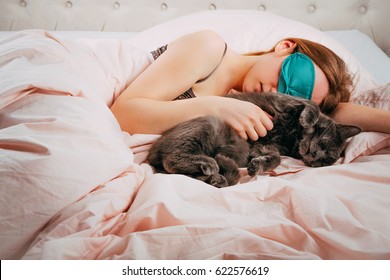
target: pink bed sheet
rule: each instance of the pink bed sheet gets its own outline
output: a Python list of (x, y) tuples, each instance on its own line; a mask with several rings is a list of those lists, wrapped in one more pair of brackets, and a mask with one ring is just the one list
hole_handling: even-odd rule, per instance
[(390, 141), (389, 134), (366, 133), (352, 139), (345, 157), (331, 167), (307, 168), (299, 161), (286, 157), (274, 172), (250, 178), (244, 173), (240, 184), (222, 190), (182, 175), (154, 174), (153, 169), (144, 161), (149, 147), (159, 135), (131, 135), (122, 132), (107, 106), (128, 83), (150, 63), (150, 56), (124, 41), (95, 41), (65, 40), (40, 31), (20, 33), (0, 44), (0, 75), (9, 79), (0, 79), (0, 129), (0, 258), (5, 259), (21, 258), (26, 259), (390, 259)]
[(66, 207), (56, 215), (35, 241), (24, 257), (28, 259), (234, 259), (390, 259), (390, 224), (388, 220), (390, 183), (389, 168), (390, 164), (389, 149), (381, 154), (361, 157), (352, 163), (323, 168), (311, 169), (276, 177), (259, 176), (254, 180), (221, 190), (181, 175), (154, 174), (147, 164), (136, 165), (121, 176), (101, 186), (82, 199)]

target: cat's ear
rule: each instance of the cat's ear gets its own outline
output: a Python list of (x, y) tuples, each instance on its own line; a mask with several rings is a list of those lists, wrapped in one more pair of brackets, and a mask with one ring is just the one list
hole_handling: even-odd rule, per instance
[(304, 106), (300, 115), (300, 116), (299, 120), (301, 125), (305, 128), (309, 128), (312, 127), (318, 122), (320, 114), (320, 111), (318, 107), (314, 105), (309, 104), (305, 104), (301, 106)]
[(343, 139), (347, 139), (356, 135), (360, 133), (361, 131), (362, 130), (358, 127), (350, 125), (347, 125), (337, 124), (337, 128), (343, 138)]

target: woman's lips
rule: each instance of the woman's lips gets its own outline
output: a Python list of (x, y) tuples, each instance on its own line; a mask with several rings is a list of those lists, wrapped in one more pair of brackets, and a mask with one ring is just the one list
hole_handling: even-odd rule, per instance
[(261, 92), (262, 90), (262, 85), (263, 84), (259, 83), (255, 90), (257, 92)]

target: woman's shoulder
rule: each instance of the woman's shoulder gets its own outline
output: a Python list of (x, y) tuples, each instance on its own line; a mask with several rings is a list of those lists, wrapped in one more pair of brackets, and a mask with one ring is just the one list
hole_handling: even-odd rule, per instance
[(180, 37), (168, 45), (168, 49), (172, 47), (179, 48), (182, 50), (192, 54), (196, 56), (198, 55), (204, 57), (208, 59), (219, 58), (221, 54), (225, 48), (225, 42), (221, 36), (217, 32), (210, 30), (203, 30), (191, 33), (190, 33)]
[(195, 32), (194, 32), (187, 35), (193, 38), (193, 39), (201, 41), (202, 43), (206, 43), (212, 45), (216, 44), (218, 45), (222, 43), (224, 44), (224, 41), (222, 37), (216, 32), (212, 30), (202, 30)]
[(216, 32), (212, 30), (204, 29), (206, 30), (201, 30), (185, 34), (178, 38), (179, 39), (181, 38), (186, 40), (201, 41), (205, 43), (209, 42), (212, 43), (216, 43), (223, 42), (223, 40), (221, 36)]

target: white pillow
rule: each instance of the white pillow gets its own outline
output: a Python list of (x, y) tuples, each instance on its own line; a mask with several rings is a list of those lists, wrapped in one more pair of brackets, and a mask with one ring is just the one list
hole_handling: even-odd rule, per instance
[(266, 12), (251, 10), (217, 10), (215, 11), (207, 11), (186, 15), (155, 26), (144, 31), (134, 36), (129, 40), (133, 41), (138, 47), (151, 50), (168, 43), (178, 37), (185, 34), (205, 29), (213, 30), (220, 34), (231, 48), (240, 53), (244, 53), (262, 50), (267, 50), (271, 48), (280, 40), (287, 37), (299, 37), (308, 39), (322, 44), (330, 48), (342, 58), (348, 65), (351, 73), (354, 77), (355, 89), (353, 96), (377, 86), (372, 76), (366, 71), (362, 67), (359, 61), (341, 44), (321, 31), (303, 23), (274, 14)]
[(358, 58), (364, 68), (368, 70), (373, 76), (379, 85), (384, 85), (390, 82), (390, 58), (376, 45), (372, 39), (365, 34), (357, 30), (339, 30), (337, 31), (326, 31), (325, 33), (344, 45), (354, 56)]

